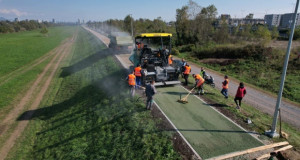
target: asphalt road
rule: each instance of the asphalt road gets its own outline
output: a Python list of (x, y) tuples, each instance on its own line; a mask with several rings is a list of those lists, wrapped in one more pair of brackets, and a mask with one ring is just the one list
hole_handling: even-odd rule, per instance
[[(272, 96), (263, 92), (246, 85), (245, 85), (247, 92), (246, 96), (244, 98), (242, 103), (246, 103), (254, 107), (263, 112), (273, 116), (276, 104), (277, 97), (276, 96)], [(299, 130), (300, 130), (300, 108), (295, 105), (290, 103), (283, 100), (281, 104), (281, 112), (282, 120), (287, 123), (295, 127)], [(221, 91), (222, 85), (223, 80), (224, 82), (224, 76), (214, 71), (207, 69), (205, 69), (207, 74), (212, 76), (214, 79), (217, 88)], [(239, 85), (239, 82), (230, 79), (230, 75), (228, 75), (230, 80), (229, 87), (229, 95), (234, 96), (235, 96), (237, 89)], [(188, 62), (192, 69), (192, 73), (200, 73), (201, 70), (199, 66), (190, 62)]]

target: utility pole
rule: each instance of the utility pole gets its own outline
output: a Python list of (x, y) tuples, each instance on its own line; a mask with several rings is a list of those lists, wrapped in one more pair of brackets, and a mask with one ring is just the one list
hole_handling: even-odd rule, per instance
[(133, 22), (132, 14), (130, 14), (131, 20), (131, 35), (133, 38), (133, 23), (132, 20)]
[(282, 95), (283, 90), (284, 86), (285, 76), (286, 78), (286, 72), (287, 70), (290, 53), (291, 46), (292, 44), (292, 40), (293, 38), (297, 15), (298, 8), (299, 4), (299, 0), (297, 0), (296, 6), (295, 7), (295, 11), (293, 15), (291, 30), (291, 35), (290, 33), (289, 41), (286, 53), (283, 69), (283, 74), (282, 72), (280, 87), (277, 100), (276, 106), (274, 114), (272, 126), (271, 131), (267, 131), (265, 134), (272, 138), (274, 137), (278, 137), (279, 135), (280, 134), (276, 133), (276, 128), (278, 116), (278, 114), (280, 107)]

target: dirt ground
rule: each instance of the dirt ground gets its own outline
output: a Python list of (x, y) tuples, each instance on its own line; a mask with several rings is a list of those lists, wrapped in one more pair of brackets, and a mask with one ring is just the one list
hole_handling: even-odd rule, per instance
[[(73, 37), (64, 42), (64, 43), (54, 50), (55, 55), (51, 60), (46, 66), (41, 74), (37, 78), (33, 84), (30, 88), (24, 95), (20, 102), (14, 107), (14, 109), (9, 112), (1, 123), (1, 132), (0, 138), (4, 136), (9, 128), (13, 125), (11, 124), (16, 123), (16, 120), (21, 113), (25, 108), (28, 103), (32, 102), (30, 105), (29, 110), (34, 110), (38, 107), (54, 76), (63, 58), (67, 56), (71, 51), (71, 47), (74, 42), (76, 38), (77, 32)], [(16, 126), (13, 130), (8, 139), (6, 139), (4, 144), (0, 151), (0, 160), (5, 159), (10, 150), (14, 145), (16, 140), (22, 133), (26, 127), (29, 121), (18, 121)], [(26, 112), (29, 114), (22, 115), (25, 119), (29, 119), (35, 112)], [(41, 63), (39, 60), (35, 63)], [(49, 73), (51, 74), (46, 74)]]
[[(271, 41), (268, 45), (269, 47), (273, 47), (279, 49), (286, 49), (288, 44), (288, 41), (281, 41), (277, 40), (275, 41)], [(295, 39), (292, 43), (292, 49), (295, 49), (300, 47), (300, 41), (298, 40), (296, 41)]]

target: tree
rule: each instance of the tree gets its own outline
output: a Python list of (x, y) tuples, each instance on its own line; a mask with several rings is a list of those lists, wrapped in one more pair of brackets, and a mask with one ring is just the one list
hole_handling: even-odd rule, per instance
[(41, 33), (45, 36), (49, 36), (47, 35), (48, 31), (46, 27), (43, 27), (40, 32)]
[(177, 43), (180, 45), (185, 44), (183, 43), (187, 42), (189, 33), (189, 16), (187, 12), (188, 10), (188, 6), (184, 6), (180, 9), (177, 9), (176, 12), (176, 22), (175, 22), (177, 37), (178, 39)]
[(127, 15), (124, 19), (124, 30), (130, 33), (131, 33), (131, 25), (132, 25), (134, 24), (130, 24), (135, 20), (129, 15)]
[(268, 29), (267, 27), (263, 26), (258, 26), (257, 31), (256, 29), (255, 34), (257, 38), (261, 38), (262, 42), (263, 46), (264, 45), (270, 42), (270, 41), (272, 37), (271, 38), (271, 33)]
[(271, 35), (272, 39), (277, 39), (279, 37), (279, 33), (277, 27), (273, 27), (272, 30)]
[(220, 28), (218, 28), (214, 35), (215, 35), (214, 38), (215, 41), (219, 43), (223, 43), (227, 41), (228, 41), (229, 37), (229, 31), (228, 24), (227, 24), (225, 19), (222, 19)]

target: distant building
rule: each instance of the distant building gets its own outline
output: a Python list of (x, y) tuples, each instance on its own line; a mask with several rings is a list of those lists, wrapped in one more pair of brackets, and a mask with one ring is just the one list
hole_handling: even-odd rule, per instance
[(52, 20), (52, 23), (56, 23), (54, 17)]
[(233, 26), (244, 25), (248, 25), (248, 24), (252, 25), (257, 24), (263, 24), (261, 25), (265, 24), (265, 20), (263, 19), (254, 19), (238, 18), (233, 18), (229, 20), (229, 24)]
[(15, 18), (14, 22), (19, 22), (19, 18)]
[(216, 25), (214, 26), (219, 27), (220, 27), (220, 24), (224, 23), (224, 21), (230, 26), (246, 25), (251, 24), (249, 25), (260, 24), (265, 24), (265, 20), (263, 19), (261, 19), (253, 18), (254, 15), (252, 14), (247, 15), (246, 18), (230, 18), (232, 17), (228, 14), (221, 14), (221, 15), (218, 20)]
[(264, 19), (266, 23), (269, 27), (273, 27), (273, 26), (277, 27), (280, 26), (281, 19), (282, 15), (278, 14), (268, 14), (270, 15), (265, 15)]
[[(293, 13), (285, 13), (287, 14), (283, 14), (281, 17), (281, 22), (280, 27), (285, 28), (290, 28), (292, 24)], [(299, 16), (300, 14), (298, 13), (296, 17), (296, 26), (299, 26), (300, 24), (300, 20)]]

